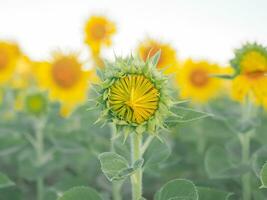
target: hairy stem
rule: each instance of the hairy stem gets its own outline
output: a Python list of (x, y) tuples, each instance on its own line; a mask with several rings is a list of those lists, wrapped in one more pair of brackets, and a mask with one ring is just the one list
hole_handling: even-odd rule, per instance
[[(132, 200), (140, 200), (142, 197), (142, 172), (143, 174), (142, 168), (140, 168), (131, 176), (132, 194)], [(134, 164), (134, 162), (142, 158), (141, 145), (142, 147), (142, 134), (134, 133), (133, 133), (131, 137), (131, 146), (132, 160), (132, 164)]]
[[(37, 165), (40, 166), (42, 165), (43, 159), (44, 147), (43, 128), (41, 123), (37, 122), (36, 125), (35, 134), (36, 132), (36, 157)], [(37, 179), (37, 200), (43, 200), (44, 191), (44, 187), (43, 178), (44, 177), (40, 176)]]
[[(249, 164), (250, 154), (250, 134), (248, 133), (244, 134), (243, 133), (240, 137), (241, 146), (242, 150), (242, 161), (245, 165)], [(251, 186), (250, 181), (251, 183), (250, 176), (251, 178), (250, 172), (248, 172), (241, 176), (242, 182), (242, 192), (243, 200), (251, 200)]]

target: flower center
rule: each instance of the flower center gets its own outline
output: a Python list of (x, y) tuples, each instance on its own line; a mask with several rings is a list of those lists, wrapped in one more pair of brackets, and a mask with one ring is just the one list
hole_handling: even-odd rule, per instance
[(0, 70), (1, 70), (5, 69), (8, 64), (8, 57), (7, 53), (3, 50), (0, 49)]
[(93, 39), (97, 40), (101, 40), (101, 39), (105, 38), (106, 34), (106, 27), (104, 25), (100, 24), (94, 24), (91, 29), (91, 34)]
[(261, 71), (255, 71), (253, 72), (247, 72), (246, 74), (247, 78), (250, 78), (248, 79), (253, 80), (263, 78), (266, 73), (267, 72)]
[(147, 120), (152, 116), (153, 116), (158, 107), (159, 95), (159, 91), (155, 87), (151, 81), (142, 75), (127, 75), (126, 77), (118, 79), (111, 87), (109, 101), (112, 110), (117, 116), (126, 121), (135, 123), (139, 124)]
[(80, 77), (81, 73), (80, 69), (80, 65), (75, 59), (69, 58), (61, 58), (54, 63), (52, 67), (52, 72), (53, 80), (61, 87), (66, 89), (70, 88), (76, 84)]
[(197, 69), (193, 71), (190, 76), (190, 80), (193, 85), (197, 87), (203, 87), (207, 84), (209, 80), (208, 73), (206, 71), (199, 69)]

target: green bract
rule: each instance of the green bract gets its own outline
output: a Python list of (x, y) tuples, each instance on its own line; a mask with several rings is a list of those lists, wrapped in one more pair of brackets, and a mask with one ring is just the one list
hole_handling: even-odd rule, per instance
[[(102, 111), (98, 121), (111, 122), (115, 124), (118, 131), (123, 131), (126, 135), (134, 131), (138, 133), (147, 132), (151, 134), (157, 134), (158, 130), (166, 127), (164, 122), (165, 118), (171, 115), (170, 109), (173, 104), (169, 94), (168, 83), (168, 78), (159, 71), (157, 70), (156, 65), (158, 61), (160, 53), (159, 52), (154, 56), (145, 62), (140, 59), (131, 57), (126, 59), (116, 58), (115, 63), (106, 63), (104, 68), (100, 70), (98, 74), (101, 81), (96, 87), (97, 93), (98, 93), (97, 104), (101, 109)], [(134, 112), (134, 107), (132, 101), (128, 102), (126, 97), (124, 101), (119, 101), (128, 107), (123, 110), (121, 114), (113, 110), (111, 104), (114, 100), (111, 101), (111, 88), (114, 88), (114, 84), (118, 84), (117, 80), (121, 80), (128, 76), (141, 77), (142, 75), (143, 79), (148, 80), (148, 84), (153, 85), (153, 87), (148, 93), (152, 90), (157, 91), (152, 95), (156, 95), (156, 105), (155, 110), (148, 116), (147, 112), (145, 120), (131, 120), (130, 112)], [(125, 94), (122, 90), (119, 95), (128, 97), (125, 90)], [(134, 84), (141, 85), (138, 81)], [(130, 86), (126, 82), (126, 86)], [(136, 103), (138, 107), (141, 105)], [(136, 94), (134, 93), (131, 97)]]

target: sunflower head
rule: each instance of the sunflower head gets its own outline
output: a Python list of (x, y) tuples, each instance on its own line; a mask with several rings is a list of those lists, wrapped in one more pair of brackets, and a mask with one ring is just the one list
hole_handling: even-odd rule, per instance
[(53, 59), (49, 62), (41, 62), (36, 64), (36, 68), (38, 81), (40, 87), (44, 89), (49, 91), (49, 96), (51, 100), (58, 101), (62, 104), (62, 108), (64, 111), (64, 116), (68, 116), (74, 108), (85, 101), (87, 97), (88, 87), (88, 83), (90, 79), (91, 75), (90, 71), (83, 70), (83, 64), (79, 59), (77, 54), (71, 54), (55, 53)]
[(14, 43), (2, 41), (0, 41), (0, 84), (6, 83), (6, 82), (10, 80), (12, 76), (16, 66), (17, 60), (18, 60), (20, 55), (20, 51), (17, 45)]
[(236, 74), (248, 74), (246, 75), (253, 77), (251, 78), (256, 77), (262, 72), (267, 71), (267, 49), (261, 45), (260, 45), (256, 43), (247, 43), (241, 48), (236, 50), (235, 53), (235, 58), (230, 61), (233, 68), (239, 73)]
[(139, 54), (143, 61), (147, 61), (146, 60), (151, 58), (152, 57), (159, 51), (161, 51), (160, 57), (157, 64), (157, 68), (166, 70), (165, 73), (167, 74), (172, 73), (176, 71), (177, 62), (177, 58), (175, 49), (171, 46), (169, 44), (157, 41), (149, 38), (140, 43), (138, 49)]
[(159, 72), (156, 68), (156, 62), (152, 62), (154, 57), (144, 62), (138, 59), (131, 57), (132, 58), (125, 59), (117, 58), (114, 63), (109, 63), (99, 72), (101, 83), (97, 86), (99, 95), (97, 99), (97, 105), (101, 107), (102, 111), (99, 120), (103, 120), (106, 122), (111, 122), (115, 124), (119, 130), (123, 129), (127, 135), (130, 131), (142, 132), (146, 131), (150, 133), (155, 134), (160, 127), (164, 127), (164, 118), (170, 114), (170, 107), (172, 103), (166, 84), (167, 84), (168, 79)]
[(235, 58), (231, 60), (231, 65), (236, 71), (236, 75), (234, 78), (232, 85), (232, 98), (241, 102), (246, 102), (247, 98), (248, 98), (258, 105), (265, 105), (266, 99), (267, 89), (266, 84), (267, 86), (267, 49), (261, 45), (256, 43), (246, 43), (242, 48), (235, 50)]
[(115, 24), (103, 16), (91, 16), (86, 23), (84, 31), (85, 33), (85, 43), (89, 45), (92, 50), (93, 54), (99, 54), (101, 46), (104, 45), (109, 46), (111, 43), (111, 37), (115, 34), (116, 30)]
[(47, 108), (48, 101), (44, 95), (45, 94), (39, 93), (34, 93), (26, 96), (25, 101), (25, 110), (29, 113), (36, 116), (40, 116), (46, 112)]
[(222, 84), (222, 80), (212, 77), (212, 75), (219, 74), (223, 72), (222, 68), (215, 64), (212, 64), (206, 61), (195, 61), (188, 59), (181, 67), (178, 72), (177, 79), (177, 85), (180, 89), (180, 94), (182, 98), (187, 99), (187, 98), (192, 99), (193, 102), (204, 103), (213, 98), (217, 96), (221, 88), (220, 88)]

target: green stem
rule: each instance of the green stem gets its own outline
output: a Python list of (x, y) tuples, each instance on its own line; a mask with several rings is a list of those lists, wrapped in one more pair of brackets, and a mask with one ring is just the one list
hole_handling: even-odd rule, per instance
[(113, 182), (112, 185), (112, 199), (115, 200), (122, 200), (121, 193), (120, 195), (122, 185), (120, 181), (116, 182)]
[[(38, 120), (36, 123), (36, 155), (37, 165), (40, 166), (42, 165), (43, 159), (44, 147), (43, 128), (43, 124), (41, 124)], [(44, 191), (44, 187), (43, 178), (44, 177), (40, 176), (37, 179), (37, 200), (43, 200)]]
[[(248, 133), (240, 135), (240, 139), (242, 151), (242, 160), (243, 164), (247, 165), (249, 164), (250, 154), (250, 137), (251, 139), (250, 133)], [(243, 200), (251, 200), (251, 184), (250, 186), (251, 179), (250, 181), (251, 177), (250, 172), (248, 172), (241, 176), (242, 182), (242, 192)]]
[(43, 178), (42, 177), (38, 177), (37, 182), (37, 200), (42, 200), (43, 198), (43, 194), (44, 190), (43, 192), (44, 187)]
[[(131, 176), (132, 192), (132, 200), (140, 200), (142, 197), (142, 172), (143, 174), (142, 168), (140, 168)], [(141, 145), (142, 147), (142, 134), (137, 133), (133, 133), (131, 137), (131, 146), (132, 160), (132, 164), (136, 161), (142, 158)]]
[[(114, 181), (116, 182), (112, 182), (112, 199), (115, 200), (122, 200), (121, 193), (120, 194), (121, 190), (122, 184), (120, 181)], [(115, 145), (116, 131), (116, 127), (112, 124), (110, 125), (111, 133), (111, 144), (110, 148), (111, 152), (115, 152)]]

